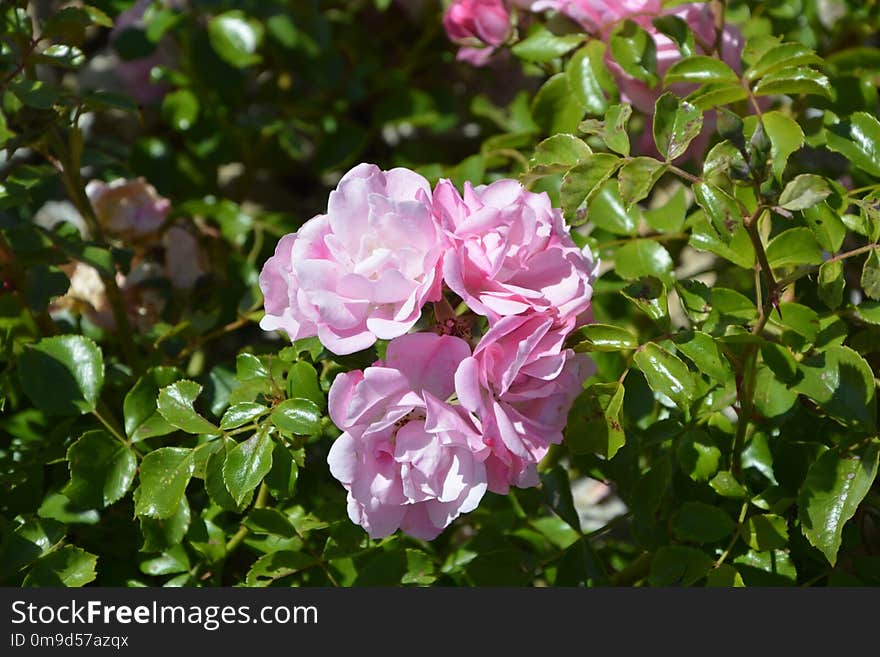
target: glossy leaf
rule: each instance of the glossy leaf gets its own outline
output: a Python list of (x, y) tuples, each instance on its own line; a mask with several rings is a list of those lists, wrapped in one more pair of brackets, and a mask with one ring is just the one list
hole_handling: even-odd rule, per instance
[(637, 367), (644, 373), (650, 387), (656, 392), (667, 396), (680, 406), (685, 407), (693, 400), (696, 389), (692, 375), (685, 364), (676, 356), (661, 346), (653, 342), (648, 342), (643, 350), (636, 353), (634, 360)]
[(174, 447), (163, 447), (147, 454), (140, 465), (139, 485), (134, 494), (135, 508), (135, 515), (161, 519), (171, 518), (177, 511), (194, 470), (193, 450)]
[(58, 550), (43, 557), (33, 565), (23, 583), (24, 587), (81, 587), (93, 581), (96, 577), (97, 556), (73, 545), (65, 545)]
[(819, 264), (822, 260), (821, 248), (808, 228), (792, 228), (781, 233), (775, 237), (767, 244), (766, 251), (767, 257), (771, 267), (777, 268), (808, 264)]
[(614, 257), (615, 271), (624, 279), (637, 279), (649, 276), (653, 276), (665, 281), (671, 281), (672, 260), (667, 250), (655, 240), (638, 239), (629, 242), (618, 250)]
[(606, 153), (594, 153), (585, 158), (583, 162), (569, 170), (563, 178), (561, 190), (561, 201), (568, 223), (577, 222), (578, 216), (578, 208), (599, 192), (605, 182), (609, 179), (622, 163), (617, 156)]
[(274, 444), (269, 429), (262, 429), (252, 437), (236, 445), (228, 451), (223, 469), (223, 481), (236, 504), (241, 504), (245, 497), (259, 485), (271, 469)]
[(150, 369), (142, 376), (138, 380), (125, 397), (123, 408), (126, 434), (135, 442), (172, 433), (176, 429), (164, 419), (157, 409), (157, 398), (159, 390), (170, 385), (181, 378), (181, 374), (176, 368), (168, 367), (156, 367)]
[(84, 433), (66, 452), (70, 471), (70, 480), (64, 490), (71, 501), (83, 508), (102, 508), (114, 503), (124, 496), (132, 484), (137, 468), (137, 460), (134, 451), (101, 429)]
[(620, 195), (626, 210), (648, 196), (656, 183), (667, 168), (661, 162), (649, 157), (636, 157), (625, 163), (621, 168), (618, 174), (619, 188)]
[(629, 349), (635, 349), (638, 345), (638, 340), (627, 330), (617, 326), (597, 323), (593, 323), (583, 327), (571, 335), (568, 340), (576, 352), (603, 351), (619, 351)]
[(24, 391), (35, 405), (50, 415), (77, 415), (95, 411), (104, 381), (104, 366), (101, 350), (92, 340), (80, 335), (66, 335), (46, 338), (26, 348), (20, 357), (19, 373)]
[(839, 454), (834, 450), (829, 450), (822, 454), (809, 470), (798, 500), (799, 516), (803, 532), (811, 544), (820, 549), (832, 565), (836, 563), (842, 538), (843, 527), (854, 515), (858, 506), (869, 490), (876, 476), (880, 451), (875, 441), (849, 454)]
[(779, 206), (791, 211), (802, 210), (815, 206), (829, 196), (832, 191), (829, 184), (823, 177), (812, 174), (803, 174), (796, 177), (786, 185), (779, 198)]
[(186, 432), (196, 434), (200, 433), (215, 434), (220, 432), (218, 428), (195, 411), (193, 403), (202, 391), (202, 386), (192, 381), (182, 380), (160, 390), (157, 402), (158, 411), (169, 424)]
[(693, 139), (700, 133), (703, 123), (702, 113), (696, 106), (681, 100), (672, 93), (668, 92), (660, 96), (656, 102), (653, 123), (653, 136), (659, 152), (668, 161), (674, 160), (684, 154)]

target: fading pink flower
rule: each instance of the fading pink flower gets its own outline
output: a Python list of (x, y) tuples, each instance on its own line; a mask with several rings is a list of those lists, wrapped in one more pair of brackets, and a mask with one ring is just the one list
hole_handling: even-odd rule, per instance
[(129, 241), (136, 241), (146, 238), (152, 238), (164, 222), (170, 208), (170, 201), (157, 193), (156, 189), (140, 177), (132, 180), (118, 179), (108, 183), (98, 180), (89, 181), (85, 190), (99, 223), (107, 233), (114, 237)]
[(425, 303), (440, 299), (442, 242), (431, 215), (430, 186), (422, 176), (403, 168), (382, 171), (373, 164), (360, 164), (347, 173), (330, 195), (327, 214), (314, 217), (297, 231), (282, 238), (261, 272), (260, 285), (264, 295), (266, 314), (260, 324), (264, 330), (285, 330), (292, 340), (316, 335), (327, 348), (337, 354), (347, 354), (369, 348), (378, 339), (391, 339), (404, 334), (415, 324)]
[(363, 370), (339, 374), (334, 381), (329, 394), (329, 416), (344, 432), (332, 445), (328, 458), (331, 473), (348, 491), (348, 513), (351, 520), (360, 525), (374, 538), (388, 536), (399, 528), (410, 535), (426, 540), (435, 539), (457, 516), (475, 509), (487, 489), (486, 472), (481, 457), (471, 448), (480, 444), (477, 430), (463, 409), (445, 402), (453, 394), (455, 369), (471, 353), (467, 343), (457, 338), (426, 333), (415, 333), (396, 338), (389, 343), (385, 360)]
[(588, 249), (581, 250), (574, 243), (558, 209), (553, 208), (548, 195), (529, 192), (515, 180), (503, 180), (475, 188), (466, 182), (463, 198), (448, 180), (442, 180), (434, 191), (434, 212), (451, 245), (444, 258), (443, 269), (446, 284), (461, 297), (472, 311), (485, 316), (493, 323), (503, 317), (528, 312), (545, 312), (570, 330), (589, 307), (596, 270)]
[(538, 485), (536, 465), (546, 454), (551, 444), (561, 443), (568, 412), (594, 366), (588, 357), (563, 348), (567, 332), (557, 327), (552, 316), (544, 314), (504, 317), (483, 336), (472, 357), (463, 360), (455, 375), (456, 392), (461, 405), (478, 416), (482, 424), (482, 443), (491, 452), (486, 461), (489, 491), (505, 494), (511, 486), (526, 487)]
[(198, 240), (191, 232), (180, 226), (174, 226), (170, 227), (163, 235), (165, 274), (175, 288), (187, 290), (193, 288), (198, 279), (208, 271), (207, 257)]
[(449, 39), (462, 46), (458, 54), (458, 59), (466, 61), (478, 66), (484, 65), (496, 48), (506, 40), (510, 32), (512, 18), (504, 0), (455, 0), (444, 15), (443, 23)]

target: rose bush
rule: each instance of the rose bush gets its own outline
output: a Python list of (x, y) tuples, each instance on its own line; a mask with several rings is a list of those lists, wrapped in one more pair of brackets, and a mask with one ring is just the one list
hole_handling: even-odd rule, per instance
[(11, 586), (378, 586), (830, 586), (877, 585), (880, 553), (876, 382), (880, 356), (880, 220), (878, 8), (855, 0), (663, 2), (650, 0), (174, 1), (12, 2), (0, 6), (0, 449), (0, 584)]

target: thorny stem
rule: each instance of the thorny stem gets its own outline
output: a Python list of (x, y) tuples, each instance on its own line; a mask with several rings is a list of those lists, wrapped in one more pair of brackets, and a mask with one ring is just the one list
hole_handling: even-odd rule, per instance
[[(754, 401), (754, 392), (757, 370), (757, 357), (760, 349), (756, 343), (750, 343), (744, 349), (742, 375), (737, 387), (737, 394), (739, 401), (739, 414), (733, 447), (732, 460), (732, 469), (735, 474), (741, 474), (741, 453), (744, 446), (749, 423), (753, 413)], [(757, 336), (762, 332), (778, 299), (780, 289), (768, 260), (765, 249), (758, 230), (758, 222), (765, 210), (760, 204), (753, 214), (744, 220), (744, 225), (753, 245), (760, 270), (764, 277), (767, 288), (766, 296), (761, 304), (759, 281), (756, 280), (759, 317), (751, 330), (752, 335)]]

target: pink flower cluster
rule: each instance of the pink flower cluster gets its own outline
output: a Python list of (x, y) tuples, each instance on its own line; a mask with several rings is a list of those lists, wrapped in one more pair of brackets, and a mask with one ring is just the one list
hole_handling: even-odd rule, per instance
[[(568, 411), (591, 371), (591, 360), (563, 346), (570, 331), (590, 320), (590, 302), (596, 269), (588, 250), (579, 249), (547, 195), (530, 193), (514, 180), (501, 180), (478, 188), (466, 183), (463, 195), (446, 179), (432, 190), (427, 180), (407, 169), (384, 170), (362, 163), (347, 173), (330, 196), (327, 214), (315, 216), (294, 233), (283, 237), (259, 277), (265, 300), (264, 330), (284, 329), (292, 339), (317, 335), (327, 349), (341, 355), (367, 349), (378, 339), (388, 340), (385, 358), (364, 369), (338, 375), (329, 390), (329, 416), (344, 433), (334, 442), (328, 457), (331, 473), (347, 488), (349, 517), (376, 538), (401, 530), (423, 539), (433, 539), (459, 515), (473, 510), (487, 490), (505, 494), (511, 486), (529, 487), (538, 484), (537, 465), (553, 443), (560, 443)], [(422, 310), (428, 302), (435, 302), (436, 325), (426, 325)], [(487, 325), (481, 338), (472, 337), (472, 326)], [(456, 314), (451, 308), (461, 300), (468, 310)]]

